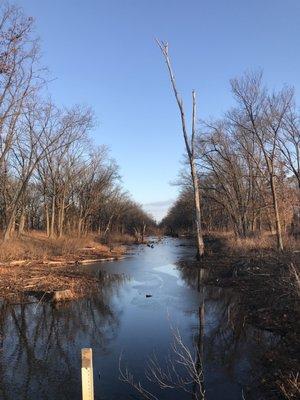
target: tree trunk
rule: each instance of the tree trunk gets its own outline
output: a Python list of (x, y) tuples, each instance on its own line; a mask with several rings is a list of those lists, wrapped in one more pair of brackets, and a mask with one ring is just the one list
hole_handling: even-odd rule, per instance
[(144, 239), (146, 227), (146, 224), (143, 224), (142, 233), (142, 239), (141, 237), (142, 243), (144, 243)]
[(19, 236), (20, 235), (24, 234), (25, 220), (25, 212), (23, 208), (20, 216), (20, 218), (18, 232)]
[(282, 231), (281, 227), (280, 214), (279, 216), (278, 203), (276, 189), (275, 178), (274, 174), (270, 174), (271, 191), (272, 191), (273, 204), (275, 217), (276, 231), (277, 243), (277, 247), (279, 251), (283, 251)]
[(56, 201), (55, 196), (53, 196), (52, 201), (52, 207), (51, 220), (50, 233), (49, 237), (52, 238), (56, 237), (55, 236), (55, 205)]
[(61, 238), (63, 235), (63, 229), (65, 213), (65, 197), (63, 194), (59, 216), (59, 237)]
[(110, 229), (111, 223), (114, 215), (112, 214), (110, 217), (105, 230), (104, 233), (103, 237), (106, 238), (107, 235)]
[(48, 238), (50, 235), (50, 226), (49, 209), (48, 204), (45, 203), (45, 212), (46, 228), (46, 232)]
[(181, 99), (177, 90), (174, 73), (173, 72), (168, 50), (168, 44), (162, 42), (156, 41), (161, 50), (166, 62), (170, 79), (175, 97), (180, 113), (181, 123), (182, 127), (182, 131), (187, 153), (189, 160), (191, 171), (191, 175), (193, 184), (194, 196), (195, 212), (195, 216), (197, 239), (197, 260), (204, 255), (204, 244), (202, 234), (201, 220), (200, 197), (198, 180), (197, 171), (195, 163), (194, 151), (195, 149), (196, 120), (196, 98), (195, 91), (192, 92), (192, 125), (191, 138), (189, 139), (186, 126), (186, 121), (184, 108), (182, 99)]
[(82, 232), (83, 218), (81, 217), (79, 217), (78, 224), (78, 237), (80, 237)]
[(11, 237), (15, 229), (15, 211), (13, 211), (8, 221), (4, 236), (4, 241), (8, 241)]
[(195, 216), (196, 216), (195, 221), (196, 226), (197, 252), (197, 257), (198, 259), (204, 255), (204, 245), (202, 233), (201, 220), (200, 198), (199, 186), (197, 173), (194, 158), (190, 159), (191, 169), (191, 173), (193, 185), (194, 194)]
[(136, 227), (132, 228), (134, 229), (134, 235), (138, 244), (140, 241), (140, 235), (138, 229)]

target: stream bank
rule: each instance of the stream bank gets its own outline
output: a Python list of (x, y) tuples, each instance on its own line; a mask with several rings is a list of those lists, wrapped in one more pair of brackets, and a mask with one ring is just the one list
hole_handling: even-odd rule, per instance
[(256, 328), (270, 333), (278, 338), (275, 345), (260, 355), (261, 361), (259, 370), (254, 371), (254, 380), (248, 391), (248, 399), (256, 398), (256, 394), (252, 394), (253, 387), (259, 388), (265, 399), (295, 399), (300, 397), (300, 381), (299, 370), (300, 360), (298, 351), (300, 347), (300, 255), (300, 251), (288, 251), (280, 253), (271, 249), (253, 249), (249, 251), (244, 251), (242, 256), (226, 243), (226, 237), (218, 236), (207, 236), (205, 240), (209, 255), (200, 262), (201, 267), (208, 271), (206, 284), (222, 287), (233, 288), (240, 296), (240, 306), (243, 310), (244, 318), (244, 324), (249, 324)]
[[(91, 277), (86, 274), (84, 270), (85, 266), (90, 264), (118, 260), (124, 258), (127, 252), (127, 246), (121, 245), (109, 246), (98, 243), (94, 241), (88, 241), (86, 247), (74, 247), (68, 251), (63, 249), (59, 251), (55, 242), (56, 247), (52, 251), (39, 256), (31, 255), (21, 259), (11, 259), (0, 262), (0, 298), (7, 301), (15, 302), (24, 302), (28, 301), (28, 296), (34, 296), (38, 299), (61, 301), (72, 300), (86, 296), (91, 292), (98, 290), (99, 282), (95, 277)], [(37, 244), (41, 246), (41, 253), (45, 248), (45, 243), (49, 246), (48, 242), (42, 243), (40, 240)]]
[[(183, 391), (163, 390), (145, 377), (145, 367), (149, 358), (154, 352), (162, 366), (168, 356), (172, 342), (172, 326), (179, 330), (183, 341), (193, 352), (201, 347), (201, 363), (204, 374), (205, 395), (207, 400), (226, 400), (255, 399), (296, 399), (289, 384), (297, 370), (296, 344), (298, 339), (296, 306), (284, 317), (281, 298), (284, 293), (280, 285), (274, 288), (272, 283), (283, 268), (268, 256), (264, 262), (251, 259), (232, 254), (226, 249), (226, 245), (211, 237), (207, 239), (210, 255), (203, 259), (201, 265), (195, 262), (195, 248), (190, 240), (166, 238), (152, 246), (138, 245), (130, 256), (122, 260), (67, 267), (66, 279), (75, 274), (82, 274), (78, 281), (81, 285), (85, 279), (84, 295), (71, 301), (54, 304), (44, 298), (37, 302), (35, 298), (26, 296), (35, 303), (25, 302), (15, 305), (3, 300), (0, 304), (0, 332), (1, 338), (0, 369), (6, 373), (0, 374), (0, 397), (6, 400), (77, 399), (81, 398), (80, 373), (80, 352), (82, 347), (92, 347), (94, 355), (95, 387), (96, 396), (111, 400), (127, 400), (137, 394), (132, 388), (119, 380), (118, 362), (121, 352), (125, 364), (139, 381), (158, 398), (164, 400), (188, 400), (191, 396)], [(203, 323), (199, 319), (199, 304), (204, 304)], [(57, 283), (63, 279), (58, 272)], [(60, 271), (61, 267), (53, 266), (53, 270)], [(265, 284), (266, 273), (270, 286)], [(280, 317), (275, 319), (276, 311)]]

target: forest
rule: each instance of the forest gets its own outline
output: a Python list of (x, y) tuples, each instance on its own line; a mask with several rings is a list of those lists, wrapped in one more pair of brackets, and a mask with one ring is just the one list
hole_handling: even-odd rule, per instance
[[(189, 68), (194, 66), (176, 58), (176, 45), (182, 55), (195, 49), (170, 30), (175, 46), (150, 36), (156, 58), (145, 56), (141, 35), (146, 44), (157, 20), (157, 12), (150, 18), (153, 5), (144, 10), (141, 2), (96, 2), (89, 0), (90, 8), (77, 1), (75, 9), (63, 2), (57, 7), (71, 20), (60, 20), (56, 28), (70, 39), (65, 29), (75, 29), (88, 40), (71, 39), (78, 53), (77, 65), (73, 65), (66, 48), (61, 56), (68, 65), (68, 72), (87, 62), (91, 75), (71, 83), (85, 88), (91, 98), (91, 107), (82, 101), (64, 104), (51, 93), (52, 72), (45, 66), (42, 42), (36, 32), (36, 22), (22, 8), (5, 1), (0, 2), (0, 399), (46, 399), (112, 399), (233, 400), (297, 400), (300, 395), (299, 361), (300, 233), (300, 114), (296, 86), (271, 84), (268, 75), (261, 69), (248, 70), (229, 81), (230, 100), (224, 106), (214, 104), (215, 117), (204, 117), (200, 107), (212, 94), (200, 93), (193, 89), (188, 103), (178, 81), (190, 80)], [(54, 22), (58, 16), (54, 7), (34, 1), (29, 5)], [(163, 188), (167, 176), (178, 176), (170, 185), (176, 186), (177, 197), (167, 200), (162, 198), (172, 191)], [(158, 207), (171, 204), (161, 220), (147, 211), (147, 205)], [(98, 105), (110, 102), (103, 119), (115, 123), (106, 133)], [(178, 145), (183, 154), (183, 168), (177, 173), (173, 163)], [(124, 184), (122, 172), (126, 167), (131, 179), (133, 197)], [(96, 87), (91, 73), (95, 70), (101, 77), (95, 98), (90, 87)], [(55, 44), (55, 26), (41, 32)], [(117, 146), (107, 146), (106, 139), (119, 128), (122, 132), (111, 141)], [(101, 46), (91, 55), (88, 46), (101, 40)], [(171, 105), (159, 98), (167, 87)], [(145, 17), (144, 23), (136, 18), (138, 6)], [(173, 3), (181, 22), (181, 5)], [(150, 162), (147, 156), (151, 149), (155, 149)], [(183, 26), (189, 33), (192, 28), (184, 22)], [(160, 20), (161, 28), (171, 24)], [(149, 202), (135, 201), (148, 196)], [(60, 54), (55, 47), (54, 60)], [(127, 29), (118, 31), (123, 22)], [(62, 80), (61, 90), (66, 90)]]
[[(221, 118), (216, 120), (202, 121), (196, 137), (195, 156), (201, 191), (202, 225), (205, 231), (233, 232), (238, 239), (249, 238), (268, 233), (275, 236), (276, 240), (273, 247), (282, 251), (292, 237), (296, 239), (300, 232), (299, 220), (300, 172), (300, 156), (299, 152), (300, 134), (300, 117), (292, 87), (284, 87), (280, 90), (268, 89), (264, 82), (262, 72), (251, 72), (230, 81), (231, 89), (235, 105)], [(179, 197), (161, 224), (171, 233), (191, 233), (195, 228), (193, 215), (194, 211), (192, 185), (188, 172), (184, 169), (179, 176), (177, 184), (182, 188)]]
[(81, 237), (96, 231), (105, 241), (112, 231), (121, 235), (128, 234), (140, 238), (147, 226), (154, 225), (152, 218), (143, 211), (141, 206), (133, 201), (128, 193), (123, 189), (118, 166), (111, 156), (107, 146), (95, 144), (92, 138), (94, 130), (99, 128), (92, 109), (79, 104), (69, 107), (60, 107), (55, 104), (47, 90), (47, 83), (50, 78), (49, 73), (41, 64), (39, 42), (33, 31), (33, 19), (25, 16), (17, 7), (6, 4), (1, 11), (0, 30), (1, 34), (0, 49), (0, 103), (1, 115), (0, 138), (0, 228), (5, 242), (31, 231), (44, 231), (49, 239), (60, 238), (65, 235)]

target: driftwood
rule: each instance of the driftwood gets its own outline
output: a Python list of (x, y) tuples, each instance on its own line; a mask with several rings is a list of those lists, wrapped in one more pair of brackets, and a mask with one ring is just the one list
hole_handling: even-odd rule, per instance
[(114, 257), (103, 258), (97, 259), (90, 259), (80, 260), (79, 259), (78, 264), (88, 264), (101, 262), (112, 261), (120, 260), (125, 258), (125, 256), (116, 256)]
[[(55, 303), (58, 302), (67, 301), (75, 299), (77, 297), (74, 291), (70, 289), (67, 289), (63, 290), (52, 291), (36, 290), (30, 290), (24, 293), (28, 294), (27, 295), (35, 297), (39, 302), (44, 301), (51, 301)], [(32, 289), (35, 285), (29, 285), (25, 288), (29, 289)]]
[(75, 293), (71, 290), (70, 289), (66, 289), (66, 290), (55, 291), (53, 294), (52, 301), (56, 302), (72, 300), (73, 299), (76, 297)]
[(9, 266), (16, 266), (23, 265), (29, 262), (27, 261), (29, 260), (16, 260), (9, 262)]

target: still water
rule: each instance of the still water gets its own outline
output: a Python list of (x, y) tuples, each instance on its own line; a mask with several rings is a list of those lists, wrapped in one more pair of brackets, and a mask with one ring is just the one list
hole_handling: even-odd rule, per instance
[[(28, 304), (12, 306), (0, 302), (0, 400), (81, 399), (80, 351), (84, 347), (93, 347), (95, 399), (126, 399), (139, 398), (131, 387), (119, 380), (119, 357), (122, 352), (122, 365), (128, 367), (136, 381), (141, 381), (145, 387), (160, 399), (190, 399), (192, 395), (178, 390), (162, 390), (154, 383), (149, 382), (145, 376), (145, 367), (148, 359), (155, 354), (161, 366), (169, 353), (174, 329), (178, 329), (183, 341), (193, 353), (195, 346), (201, 342), (206, 400), (229, 400), (242, 399), (242, 390), (251, 383), (251, 377), (259, 358), (259, 354), (276, 339), (265, 332), (259, 331), (246, 324), (240, 299), (233, 291), (210, 286), (203, 286), (198, 270), (188, 262), (194, 258), (194, 250), (186, 240), (166, 238), (152, 248), (145, 246), (135, 247), (132, 255), (121, 261), (81, 267), (86, 269), (86, 273), (97, 274), (100, 281), (98, 293), (81, 300), (54, 306), (50, 303)], [(204, 299), (204, 333), (200, 329), (199, 306)]]

